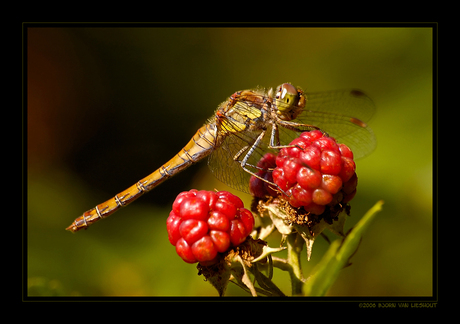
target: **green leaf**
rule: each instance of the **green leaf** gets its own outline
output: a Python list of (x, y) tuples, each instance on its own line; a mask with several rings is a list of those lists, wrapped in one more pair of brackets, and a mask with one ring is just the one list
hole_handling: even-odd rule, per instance
[(384, 201), (379, 201), (371, 208), (347, 235), (343, 240), (339, 239), (331, 243), (330, 247), (322, 259), (317, 265), (313, 271), (313, 274), (308, 278), (304, 288), (304, 291), (307, 296), (324, 296), (328, 290), (332, 285), (338, 276), (340, 270), (347, 265), (350, 258), (356, 251), (361, 240), (363, 234), (377, 213), (382, 207)]

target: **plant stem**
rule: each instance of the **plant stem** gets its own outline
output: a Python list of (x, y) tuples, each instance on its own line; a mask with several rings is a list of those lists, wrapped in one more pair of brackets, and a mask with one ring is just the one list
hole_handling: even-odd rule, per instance
[(293, 296), (298, 295), (302, 295), (302, 290), (304, 281), (301, 266), (300, 254), (303, 247), (304, 241), (300, 235), (296, 232), (288, 235), (287, 242), (287, 262), (292, 266), (292, 271), (289, 271), (291, 279), (291, 283), (292, 293)]

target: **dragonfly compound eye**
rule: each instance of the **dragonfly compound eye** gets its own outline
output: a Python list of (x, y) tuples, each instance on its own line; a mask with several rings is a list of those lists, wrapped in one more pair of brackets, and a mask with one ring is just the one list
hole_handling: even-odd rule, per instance
[(276, 99), (276, 103), (278, 111), (277, 112), (279, 118), (283, 120), (290, 120), (295, 119), (297, 115), (301, 112), (302, 107), (299, 107), (298, 104), (300, 96), (296, 88), (292, 85), (288, 83), (284, 83), (278, 87), (278, 90), (275, 97)]

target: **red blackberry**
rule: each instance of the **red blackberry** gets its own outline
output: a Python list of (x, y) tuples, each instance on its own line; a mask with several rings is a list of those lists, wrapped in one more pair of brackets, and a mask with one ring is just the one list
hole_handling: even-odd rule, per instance
[(185, 262), (192, 263), (199, 262), (204, 265), (210, 265), (218, 261), (218, 253), (224, 253), (232, 247), (236, 247), (244, 241), (250, 233), (254, 225), (254, 219), (252, 213), (245, 208), (240, 198), (228, 192), (200, 191), (193, 189), (187, 192), (183, 192), (179, 194), (173, 204), (173, 208), (167, 220), (167, 230), (170, 243), (176, 247), (176, 252)]
[(356, 167), (351, 150), (345, 144), (337, 144), (335, 139), (327, 136), (318, 130), (303, 133), (289, 144), (290, 147), (281, 149), (275, 159), (272, 153), (266, 154), (260, 161), (258, 165), (261, 169), (257, 174), (267, 180), (276, 184), (278, 188), (253, 176), (250, 181), (251, 192), (255, 197), (262, 198), (266, 196), (277, 196), (276, 189), (282, 192), (284, 197), (294, 208), (302, 207), (308, 212), (318, 215), (323, 213), (327, 205), (333, 206), (339, 203), (345, 204), (353, 198), (356, 192), (357, 178), (355, 171)]

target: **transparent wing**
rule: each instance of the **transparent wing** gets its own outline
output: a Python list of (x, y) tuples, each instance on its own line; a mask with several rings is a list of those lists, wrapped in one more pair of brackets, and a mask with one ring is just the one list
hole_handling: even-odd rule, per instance
[(349, 89), (344, 90), (306, 94), (307, 101), (304, 110), (293, 122), (312, 125), (316, 126), (336, 139), (339, 143), (343, 143), (350, 147), (354, 154), (355, 159), (362, 157), (370, 153), (375, 148), (376, 142), (374, 134), (367, 124), (371, 118), (375, 111), (375, 106), (372, 100), (362, 92), (358, 90)]
[[(231, 187), (241, 191), (249, 193), (249, 180), (251, 175), (242, 168), (241, 162), (262, 131), (254, 132), (244, 131), (246, 132), (233, 133), (226, 137), (222, 145), (213, 152), (208, 159), (208, 165), (216, 178), (225, 183)], [(265, 133), (262, 141), (251, 154), (246, 164), (246, 168), (255, 173), (259, 170), (255, 166), (264, 154), (275, 150), (268, 149), (271, 132), (269, 128)]]
[[(335, 91), (306, 94), (307, 102), (303, 112), (294, 120), (290, 121), (291, 125), (298, 125), (299, 130), (306, 131), (311, 130), (306, 125), (318, 127), (341, 143), (345, 144), (351, 148), (356, 159), (367, 155), (375, 148), (376, 142), (373, 132), (366, 124), (375, 112), (375, 107), (371, 99), (359, 90), (342, 90)], [(213, 151), (208, 160), (208, 164), (212, 172), (219, 180), (236, 189), (245, 192), (249, 192), (249, 181), (251, 174), (243, 170), (240, 163), (263, 130), (249, 131), (242, 131), (239, 123), (233, 123), (227, 118), (223, 124), (228, 132), (221, 145)], [(264, 127), (265, 133), (263, 139), (250, 156), (245, 167), (255, 173), (259, 170), (255, 167), (262, 156), (268, 152), (273, 151), (269, 147), (271, 132), (271, 124), (268, 119)], [(280, 145), (288, 145), (294, 138), (298, 137), (299, 133), (284, 127), (280, 122), (278, 125)], [(243, 118), (256, 117), (253, 109), (245, 110), (248, 105), (248, 101), (243, 104), (236, 103), (234, 107)]]

